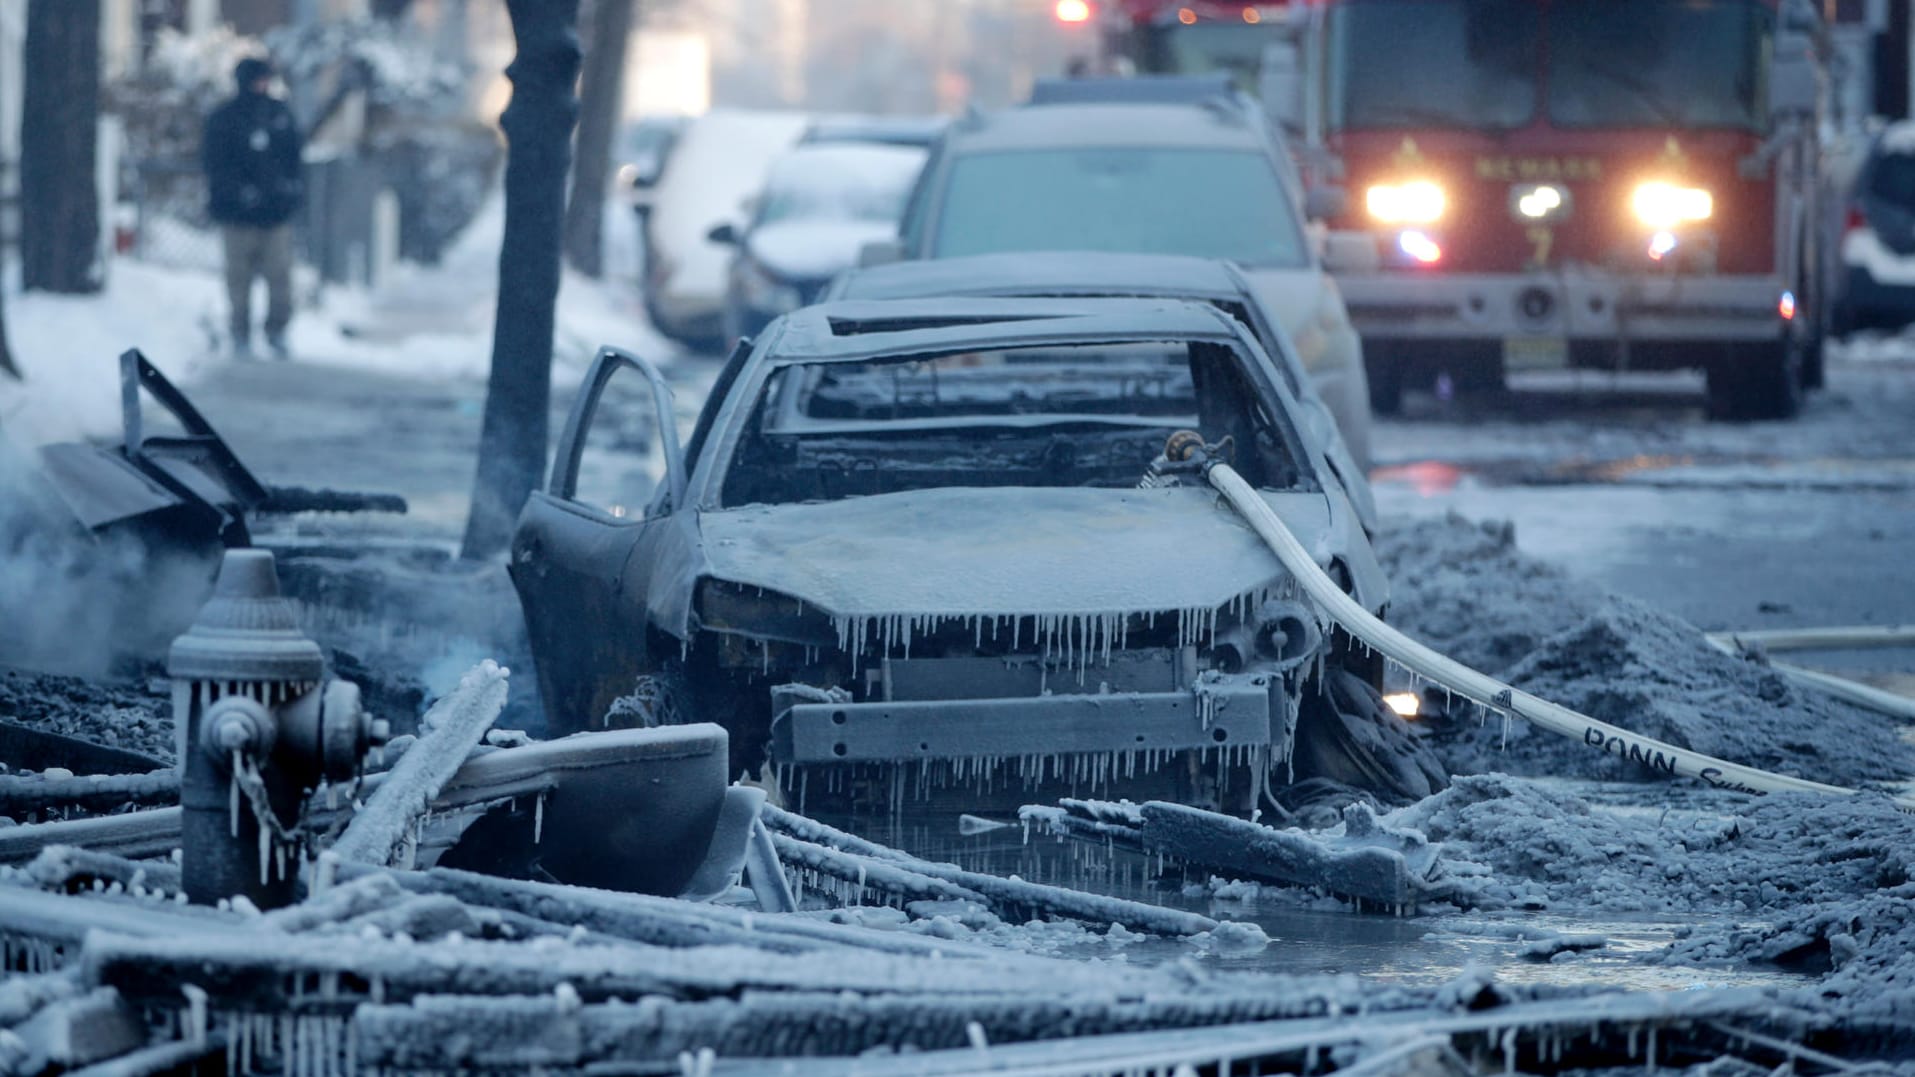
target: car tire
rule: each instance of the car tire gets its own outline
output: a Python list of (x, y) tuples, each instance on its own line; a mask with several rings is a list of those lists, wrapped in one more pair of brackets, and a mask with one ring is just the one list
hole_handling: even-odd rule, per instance
[(1772, 342), (1728, 344), (1727, 355), (1707, 366), (1707, 413), (1712, 420), (1733, 422), (1788, 419), (1799, 413), (1804, 393), (1804, 345), (1790, 334)]

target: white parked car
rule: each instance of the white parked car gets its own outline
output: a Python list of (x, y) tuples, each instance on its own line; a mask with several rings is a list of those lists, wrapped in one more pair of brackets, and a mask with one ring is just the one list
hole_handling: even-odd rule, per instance
[(854, 142), (815, 142), (795, 147), (772, 164), (763, 193), (754, 200), (750, 222), (741, 228), (728, 223), (713, 229), (711, 239), (734, 246), (725, 304), (724, 331), (729, 340), (755, 335), (778, 316), (813, 302), (832, 277), (855, 265), (862, 248), (895, 233), (904, 201), (925, 160), (926, 151), (917, 147)]
[(743, 207), (762, 190), (772, 162), (800, 140), (811, 123), (802, 113), (734, 110), (715, 110), (693, 121), (679, 138), (653, 196), (646, 227), (647, 271), (644, 287), (646, 309), (657, 330), (692, 347), (722, 345), (724, 305), (732, 249), (709, 238), (716, 226), (737, 220)]

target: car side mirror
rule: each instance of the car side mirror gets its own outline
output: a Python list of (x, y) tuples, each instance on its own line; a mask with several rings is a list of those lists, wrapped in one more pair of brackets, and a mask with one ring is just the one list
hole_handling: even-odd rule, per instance
[(859, 252), (858, 266), (862, 268), (886, 265), (905, 260), (905, 253), (902, 241), (897, 239), (886, 239), (866, 243)]
[(1339, 186), (1313, 186), (1306, 191), (1304, 202), (1304, 212), (1307, 219), (1319, 221), (1331, 220), (1342, 216), (1348, 209), (1349, 199), (1347, 190)]
[(574, 500), (578, 491), (579, 474), (587, 436), (608, 383), (620, 370), (633, 369), (645, 378), (652, 392), (657, 436), (666, 465), (663, 479), (664, 505), (668, 511), (683, 506), (687, 479), (682, 447), (678, 435), (673, 392), (657, 368), (643, 358), (609, 345), (600, 349), (580, 389), (559, 440), (547, 493), (558, 499)]
[(1381, 257), (1374, 238), (1366, 232), (1339, 231), (1328, 233), (1324, 238), (1322, 260), (1323, 268), (1332, 274), (1377, 272), (1381, 267)]
[(736, 227), (732, 222), (725, 222), (713, 227), (706, 235), (707, 240), (715, 244), (726, 246), (737, 246), (741, 240)]

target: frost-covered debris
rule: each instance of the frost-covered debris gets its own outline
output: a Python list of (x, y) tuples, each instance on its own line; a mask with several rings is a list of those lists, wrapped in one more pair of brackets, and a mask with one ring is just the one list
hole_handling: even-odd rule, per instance
[(327, 855), (342, 861), (382, 865), (388, 863), (400, 846), (414, 844), (421, 817), (430, 810), (434, 799), (480, 743), (505, 706), (507, 671), (488, 659), (466, 674), (456, 690), (436, 703), (421, 721), (422, 739), (403, 756), (365, 806), (359, 811)]
[(852, 835), (811, 819), (768, 806), (764, 810), (765, 823), (781, 836), (780, 856), (810, 872), (910, 899), (968, 900), (987, 907), (1002, 917), (1019, 920), (1040, 915), (1062, 917), (1101, 924), (1114, 924), (1151, 934), (1191, 936), (1214, 931), (1219, 925), (1209, 918), (1153, 905), (1028, 882), (1016, 877), (1002, 878), (921, 859)]
[[(1600, 589), (1519, 552), (1508, 524), (1476, 524), (1453, 515), (1396, 526), (1381, 535), (1377, 548), (1395, 588), (1389, 619), (1406, 633), (1457, 660), (1555, 703), (1635, 732), (1721, 758), (1832, 784), (1854, 786), (1902, 778), (1915, 769), (1915, 749), (1882, 717), (1791, 684), (1765, 665), (1716, 652), (1693, 626), (1672, 615)], [(1452, 774), (1508, 773), (1551, 777), (1638, 778), (1659, 774), (1655, 761), (1630, 761), (1458, 703), (1451, 725), (1429, 739)]]
[(1333, 894), (1367, 907), (1402, 915), (1414, 913), (1420, 902), (1457, 896), (1443, 879), (1442, 852), (1419, 832), (1382, 826), (1368, 805), (1358, 802), (1345, 807), (1339, 825), (1316, 833), (1297, 828), (1280, 829), (1182, 805), (1152, 801), (1141, 805), (1066, 799), (1056, 809), (1030, 805), (1019, 812), (1028, 827), (1037, 826), (1061, 836), (1140, 849), (1171, 862), (1238, 879), (1273, 883)]
[(179, 803), (179, 783), (175, 771), (167, 770), (143, 774), (76, 775), (45, 772), (23, 775), (0, 776), (0, 816), (24, 823), (47, 818), (65, 818), (70, 813), (92, 813)]

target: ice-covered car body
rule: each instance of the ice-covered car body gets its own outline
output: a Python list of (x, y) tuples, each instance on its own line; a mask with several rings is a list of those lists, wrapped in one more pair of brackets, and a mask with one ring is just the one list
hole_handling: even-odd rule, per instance
[(1232, 445), (1236, 465), (1328, 569), (1368, 608), (1381, 610), (1388, 589), (1351, 502), (1315, 440), (1299, 426), (1297, 401), (1246, 326), (1210, 305), (1145, 299), (949, 299), (825, 303), (784, 316), (726, 365), (682, 454), (667, 436), (665, 478), (641, 518), (613, 515), (577, 497), (578, 461), (606, 381), (616, 368), (644, 368), (660, 396), (661, 430), (672, 430), (664, 380), (634, 356), (603, 355), (574, 405), (548, 487), (526, 505), (510, 563), (524, 609), (549, 724), (556, 734), (657, 712), (615, 703), (682, 692), (669, 711), (719, 721), (732, 730), (736, 766), (854, 764), (921, 762), (1186, 769), (1184, 760), (1220, 754), (1262, 776), (1288, 753), (1306, 686), (1326, 664), (1358, 664), (1295, 598), (1288, 576), (1245, 524), (1205, 488), (1138, 485), (1168, 434), (1183, 428)]
[(1299, 419), (1322, 443), (1328, 464), (1335, 469), (1372, 534), (1376, 524), (1374, 499), (1365, 473), (1371, 458), (1367, 393), (1359, 366), (1320, 365), (1316, 370), (1306, 369), (1279, 317), (1240, 268), (1230, 263), (1178, 255), (1090, 254), (1063, 252), (1035, 252), (894, 263), (851, 270), (838, 277), (822, 295), (825, 300), (923, 298), (939, 296), (1068, 297), (1138, 297), (1208, 302), (1243, 322), (1252, 332), (1303, 409)]

